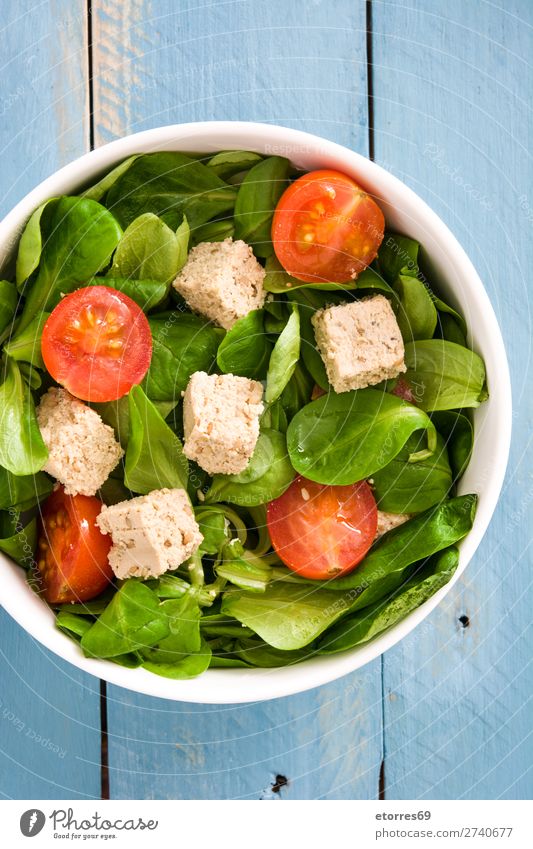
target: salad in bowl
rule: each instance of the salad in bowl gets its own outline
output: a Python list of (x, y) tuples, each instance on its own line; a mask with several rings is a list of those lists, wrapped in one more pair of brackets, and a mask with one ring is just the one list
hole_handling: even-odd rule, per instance
[(2, 363), (0, 449), (2, 551), (23, 568), (30, 588), (53, 613), (57, 630), (72, 639), (77, 655), (172, 679), (196, 678), (206, 672), (289, 667), (366, 646), (405, 620), (450, 581), (459, 563), (459, 544), (472, 530), (479, 492), (460, 490), (475, 445), (472, 412), (488, 399), (485, 363), (470, 346), (466, 318), (441, 295), (418, 239), (385, 224), (386, 205), (364, 188), (357, 176), (334, 167), (303, 170), (285, 156), (235, 148), (204, 153), (166, 149), (130, 154), (90, 185), (45, 199), (32, 213), (17, 242), (14, 275), (1, 282)]

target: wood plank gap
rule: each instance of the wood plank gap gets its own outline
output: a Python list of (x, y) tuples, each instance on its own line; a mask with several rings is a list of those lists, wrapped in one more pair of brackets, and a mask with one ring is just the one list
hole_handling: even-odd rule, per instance
[(384, 757), (381, 763), (379, 776), (378, 799), (380, 801), (386, 800), (385, 789), (385, 762)]
[[(365, 5), (366, 29), (366, 66), (367, 90), (368, 136), (368, 156), (374, 162), (374, 104), (373, 81), (373, 38), (372, 15), (372, 0), (366, 0)], [(381, 705), (381, 742), (382, 754), (378, 782), (378, 800), (385, 800), (385, 708), (384, 663), (383, 656), (380, 656)]]
[(87, 18), (87, 54), (88, 82), (89, 96), (88, 100), (89, 112), (89, 145), (91, 151), (95, 146), (95, 133), (94, 110), (93, 77), (93, 21), (92, 0), (87, 0), (86, 10)]
[(382, 758), (379, 775), (378, 784), (378, 800), (385, 800), (385, 763), (386, 753), (385, 724), (386, 720), (385, 709), (385, 669), (384, 656), (380, 655), (381, 699), (381, 740)]
[[(101, 737), (100, 754), (101, 798), (107, 801), (110, 797), (109, 776), (108, 716), (107, 711), (107, 685), (104, 680), (100, 680), (100, 733)], [(87, 18), (87, 58), (88, 80), (89, 133), (89, 149), (94, 151), (95, 143), (94, 99), (93, 92), (93, 41), (92, 0), (87, 0), (86, 10)]]
[(108, 734), (107, 697), (107, 685), (104, 680), (100, 680), (100, 714), (101, 736), (101, 798), (107, 800), (110, 798), (109, 774), (109, 757)]
[(373, 87), (373, 52), (372, 11), (372, 0), (366, 0), (365, 6), (366, 24), (366, 57), (368, 116), (368, 140), (369, 158), (374, 162), (374, 110)]

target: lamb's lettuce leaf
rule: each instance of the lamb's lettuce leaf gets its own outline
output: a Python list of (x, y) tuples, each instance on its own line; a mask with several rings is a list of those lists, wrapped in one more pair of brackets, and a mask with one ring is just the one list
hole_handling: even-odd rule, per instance
[(143, 494), (166, 487), (171, 488), (187, 488), (188, 478), (188, 461), (184, 454), (181, 442), (164, 420), (156, 408), (147, 397), (140, 386), (134, 386), (129, 394), (129, 436), (125, 458), (125, 471), (124, 480), (127, 487), (134, 492)]
[[(58, 304), (62, 296), (73, 291), (106, 267), (119, 241), (122, 231), (114, 216), (96, 201), (71, 197), (61, 197), (46, 209), (40, 220), (42, 231), (42, 247), (39, 257), (26, 262), (24, 273), (37, 262), (35, 273), (25, 287), (24, 292), (26, 299), (23, 311), (18, 323), (17, 332), (23, 331), (42, 311), (49, 311)], [(34, 244), (32, 248), (37, 254), (37, 249)]]

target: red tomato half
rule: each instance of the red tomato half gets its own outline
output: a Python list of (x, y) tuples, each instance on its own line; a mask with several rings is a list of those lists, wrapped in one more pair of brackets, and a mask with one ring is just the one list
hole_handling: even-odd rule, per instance
[(319, 484), (298, 476), (283, 495), (267, 505), (267, 524), (274, 549), (289, 568), (307, 578), (325, 580), (347, 574), (362, 560), (372, 544), (377, 531), (377, 509), (375, 500), (369, 485), (364, 481), (346, 486), (331, 486)]
[(43, 330), (41, 348), (44, 362), (52, 377), (73, 395), (84, 400), (99, 402), (115, 400), (128, 393), (132, 386), (141, 382), (149, 367), (152, 353), (152, 339), (148, 321), (139, 306), (125, 294), (106, 286), (87, 286), (64, 297), (48, 318)]
[(103, 504), (97, 498), (80, 495), (68, 496), (60, 486), (44, 503), (41, 515), (37, 557), (43, 595), (51, 603), (63, 603), (89, 600), (99, 595), (106, 587), (114, 575), (108, 561), (108, 553), (111, 546), (111, 537), (102, 534), (95, 523)]
[(284, 269), (297, 279), (308, 282), (346, 282), (353, 279), (371, 263), (376, 256), (384, 234), (384, 216), (378, 205), (356, 182), (346, 175), (332, 170), (322, 170), (309, 173), (297, 179), (283, 194), (275, 210), (272, 228), (272, 238), (276, 255)]

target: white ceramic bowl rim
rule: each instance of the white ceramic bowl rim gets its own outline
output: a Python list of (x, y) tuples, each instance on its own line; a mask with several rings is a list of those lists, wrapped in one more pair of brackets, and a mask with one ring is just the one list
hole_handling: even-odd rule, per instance
[(480, 543), (494, 511), (504, 479), (511, 436), (511, 389), (505, 349), (495, 314), (478, 275), (458, 242), (440, 218), (412, 191), (391, 174), (359, 154), (314, 135), (274, 125), (248, 122), (208, 122), (166, 126), (135, 134), (112, 142), (83, 156), (55, 173), (30, 192), (0, 223), (0, 264), (7, 265), (27, 220), (34, 209), (51, 196), (73, 193), (93, 182), (130, 154), (163, 150), (211, 152), (241, 148), (286, 156), (305, 170), (329, 166), (353, 175), (382, 202), (389, 225), (420, 239), (436, 271), (440, 292), (463, 310), (470, 327), (470, 343), (485, 359), (491, 396), (475, 413), (475, 424), (478, 435), (469, 469), (461, 482), (460, 492), (478, 491), (480, 499), (474, 527), (460, 546), (460, 564), (451, 582), (399, 624), (368, 644), (338, 655), (318, 657), (293, 666), (271, 669), (214, 669), (191, 681), (171, 681), (140, 669), (130, 670), (106, 661), (83, 658), (78, 646), (54, 627), (52, 613), (28, 587), (23, 570), (1, 554), (0, 601), (7, 612), (44, 646), (84, 671), (131, 690), (168, 699), (202, 703), (240, 703), (291, 695), (332, 681), (368, 663), (402, 639), (436, 607), (459, 578)]

